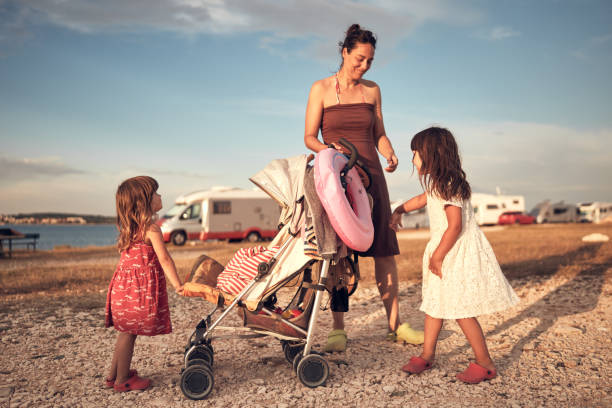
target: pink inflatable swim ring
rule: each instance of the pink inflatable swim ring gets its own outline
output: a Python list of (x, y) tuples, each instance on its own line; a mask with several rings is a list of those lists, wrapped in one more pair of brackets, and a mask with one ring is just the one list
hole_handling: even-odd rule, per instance
[(351, 249), (362, 252), (370, 248), (374, 237), (374, 230), (369, 202), (366, 191), (355, 168), (351, 168), (345, 177), (346, 185), (346, 195), (341, 183), (340, 174), (349, 159), (335, 149), (329, 148), (319, 152), (315, 157), (314, 174), (315, 187), (319, 198), (327, 214), (333, 228), (344, 243)]

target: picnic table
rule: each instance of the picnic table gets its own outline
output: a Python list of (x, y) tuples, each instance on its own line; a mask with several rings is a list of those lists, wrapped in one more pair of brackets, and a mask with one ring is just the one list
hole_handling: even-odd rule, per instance
[[(27, 233), (25, 234), (10, 228), (0, 228), (0, 257), (8, 255), (9, 259), (12, 255), (13, 246), (25, 246), (29, 250), (36, 250), (37, 241), (40, 237), (40, 233)], [(4, 249), (4, 242), (8, 242), (8, 248)]]

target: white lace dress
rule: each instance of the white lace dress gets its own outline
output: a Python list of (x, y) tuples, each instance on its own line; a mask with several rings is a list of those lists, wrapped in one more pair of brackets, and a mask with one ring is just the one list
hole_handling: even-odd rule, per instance
[[(428, 193), (427, 198), (427, 209), (429, 214), (431, 237), (426, 247), (423, 259), (423, 267), (422, 302), (420, 310), (435, 318), (448, 319), (466, 318), (501, 311), (517, 304), (519, 299), (503, 274), (492, 249), (488, 241), (478, 226), (474, 217), (473, 209), (469, 200), (457, 200), (447, 201)], [(462, 208), (462, 230), (456, 242), (443, 260), (441, 279), (429, 270), (429, 259), (438, 246), (442, 236), (448, 225), (444, 207), (448, 204)]]

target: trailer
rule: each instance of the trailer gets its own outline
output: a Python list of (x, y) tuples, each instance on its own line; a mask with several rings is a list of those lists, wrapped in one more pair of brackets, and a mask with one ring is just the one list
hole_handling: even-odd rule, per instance
[(530, 211), (529, 215), (535, 217), (537, 223), (551, 223), (574, 222), (578, 221), (580, 212), (576, 205), (562, 201), (555, 203), (551, 203), (550, 200), (546, 200), (539, 203)]
[(183, 245), (188, 239), (199, 239), (204, 241), (212, 239), (231, 240), (246, 240), (253, 242), (273, 238), (277, 231), (277, 223), (280, 213), (280, 206), (265, 193), (259, 189), (249, 190), (232, 187), (214, 187), (209, 190), (198, 191), (180, 196), (175, 200), (175, 205), (157, 221), (161, 228), (165, 242), (171, 242), (177, 245)]
[(513, 211), (525, 212), (525, 204), (524, 197), (519, 195), (497, 195), (481, 193), (472, 193), (471, 199), (471, 203), (474, 210), (475, 219), (479, 225), (494, 225), (498, 223), (499, 216), (504, 212)]
[(579, 213), (578, 222), (589, 222), (598, 223), (602, 221), (607, 218), (612, 216), (612, 203), (606, 202), (583, 202), (577, 204), (578, 209)]

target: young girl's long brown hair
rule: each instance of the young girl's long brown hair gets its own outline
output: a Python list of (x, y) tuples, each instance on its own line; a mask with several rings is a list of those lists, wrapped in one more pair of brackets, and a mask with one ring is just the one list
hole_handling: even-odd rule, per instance
[(119, 232), (117, 247), (120, 252), (126, 250), (134, 242), (144, 240), (147, 229), (152, 223), (154, 213), (152, 209), (152, 201), (154, 194), (158, 188), (158, 184), (156, 180), (148, 176), (137, 176), (123, 181), (118, 187), (116, 195), (117, 225)]
[(411, 150), (418, 152), (422, 162), (419, 178), (426, 191), (433, 193), (445, 200), (450, 200), (454, 198), (469, 199), (471, 195), (471, 188), (466, 179), (466, 175), (461, 166), (461, 162), (456, 141), (449, 130), (438, 127), (431, 127), (418, 133), (411, 140)]

